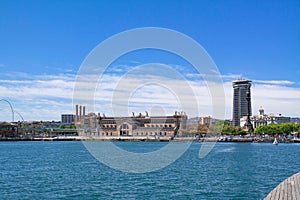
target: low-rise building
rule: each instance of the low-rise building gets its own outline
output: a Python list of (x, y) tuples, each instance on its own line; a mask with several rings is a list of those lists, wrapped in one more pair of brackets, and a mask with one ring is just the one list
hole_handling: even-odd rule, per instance
[(110, 117), (102, 116), (91, 113), (81, 119), (80, 124), (80, 128), (83, 130), (81, 134), (83, 136), (99, 137), (106, 136), (160, 136), (173, 137), (177, 135), (183, 135), (186, 128), (187, 115), (182, 112), (175, 112), (175, 114), (171, 116), (156, 116), (150, 117), (147, 112), (145, 116), (140, 113), (138, 116), (126, 117)]
[(199, 124), (202, 125), (210, 125), (216, 122), (216, 119), (213, 118), (209, 116), (207, 117), (200, 117), (199, 120)]
[[(260, 108), (259, 111), (259, 115), (251, 116), (250, 119), (254, 129), (262, 125), (262, 126), (267, 125), (272, 123), (276, 124), (280, 124), (290, 122), (290, 117), (283, 116), (282, 114), (274, 115), (276, 114), (265, 114), (263, 108)], [(240, 119), (240, 123), (241, 127), (244, 127), (245, 123), (246, 123), (247, 117), (245, 116)]]
[(0, 137), (14, 137), (18, 136), (18, 125), (16, 124), (14, 124), (6, 122), (0, 122)]

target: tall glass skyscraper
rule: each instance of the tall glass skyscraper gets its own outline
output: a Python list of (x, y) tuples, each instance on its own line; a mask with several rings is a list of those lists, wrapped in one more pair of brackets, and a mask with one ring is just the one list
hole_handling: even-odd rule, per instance
[[(233, 110), (232, 125), (235, 126), (240, 126), (240, 119), (241, 117), (249, 115), (250, 116), (252, 115), (251, 100), (251, 89), (250, 91), (252, 81), (248, 80), (237, 80), (233, 82)], [(250, 97), (249, 101), (248, 103), (247, 96)]]

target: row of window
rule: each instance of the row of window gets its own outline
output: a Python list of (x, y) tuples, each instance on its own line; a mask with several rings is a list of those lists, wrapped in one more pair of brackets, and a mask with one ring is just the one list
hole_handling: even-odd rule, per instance
[[(173, 125), (171, 124), (145, 124), (145, 127), (155, 127), (157, 128), (162, 127), (160, 128), (165, 127), (173, 127)], [(106, 124), (108, 125), (104, 124), (101, 126), (104, 128), (116, 128), (117, 126), (118, 125)]]
[(116, 125), (111, 125), (113, 124), (109, 125), (110, 124), (107, 125), (103, 124), (102, 127), (105, 128), (116, 128), (118, 126)]
[[(166, 136), (167, 134), (167, 132), (159, 132), (159, 136), (160, 135), (162, 135)], [(143, 136), (144, 134), (143, 132), (139, 132), (141, 133), (137, 132), (136, 135), (138, 136), (139, 135)], [(154, 135), (153, 134), (157, 135), (158, 133), (158, 132), (150, 132), (150, 135)], [(149, 135), (148, 132), (145, 132), (146, 137), (147, 136)]]
[[(139, 135), (141, 136), (156, 135), (163, 135), (165, 136), (169, 133), (165, 132), (158, 132), (160, 133), (156, 132), (144, 132), (146, 133), (142, 132), (136, 132), (136, 135), (139, 136)], [(96, 133), (92, 133), (94, 137), (95, 136), (113, 136), (113, 132), (101, 132)]]
[(173, 127), (173, 125), (171, 124), (145, 124), (145, 127)]

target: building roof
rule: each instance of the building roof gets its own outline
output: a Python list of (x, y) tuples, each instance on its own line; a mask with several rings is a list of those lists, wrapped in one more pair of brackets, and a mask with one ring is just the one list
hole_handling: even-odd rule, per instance
[(242, 79), (240, 80), (236, 80), (232, 82), (234, 86), (235, 85), (242, 84), (247, 84), (253, 82), (250, 80)]
[(17, 124), (13, 124), (8, 122), (0, 122), (0, 127), (17, 127), (18, 125)]
[(173, 122), (177, 119), (173, 116), (156, 116), (152, 117), (114, 117), (109, 117), (101, 118), (101, 123), (104, 124), (110, 124), (118, 122), (122, 122), (122, 121), (130, 123), (137, 123), (141, 124), (148, 123), (175, 123)]

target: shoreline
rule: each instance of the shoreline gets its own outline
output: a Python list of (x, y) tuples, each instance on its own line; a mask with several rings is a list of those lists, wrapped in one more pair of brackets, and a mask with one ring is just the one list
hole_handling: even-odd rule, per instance
[[(116, 142), (114, 141), (129, 142), (201, 142), (216, 142), (225, 143), (229, 142), (238, 143), (273, 143), (274, 138), (266, 138), (244, 137), (232, 137), (225, 140), (220, 140), (220, 137), (205, 137), (201, 138), (187, 137), (177, 137), (173, 138), (165, 137), (134, 137), (130, 136), (108, 137), (94, 137), (74, 136), (60, 136), (56, 137), (35, 137), (13, 138), (0, 138), (0, 142), (27, 141), (109, 141)], [(279, 143), (300, 143), (299, 139), (293, 140), (295, 139), (279, 139)]]

